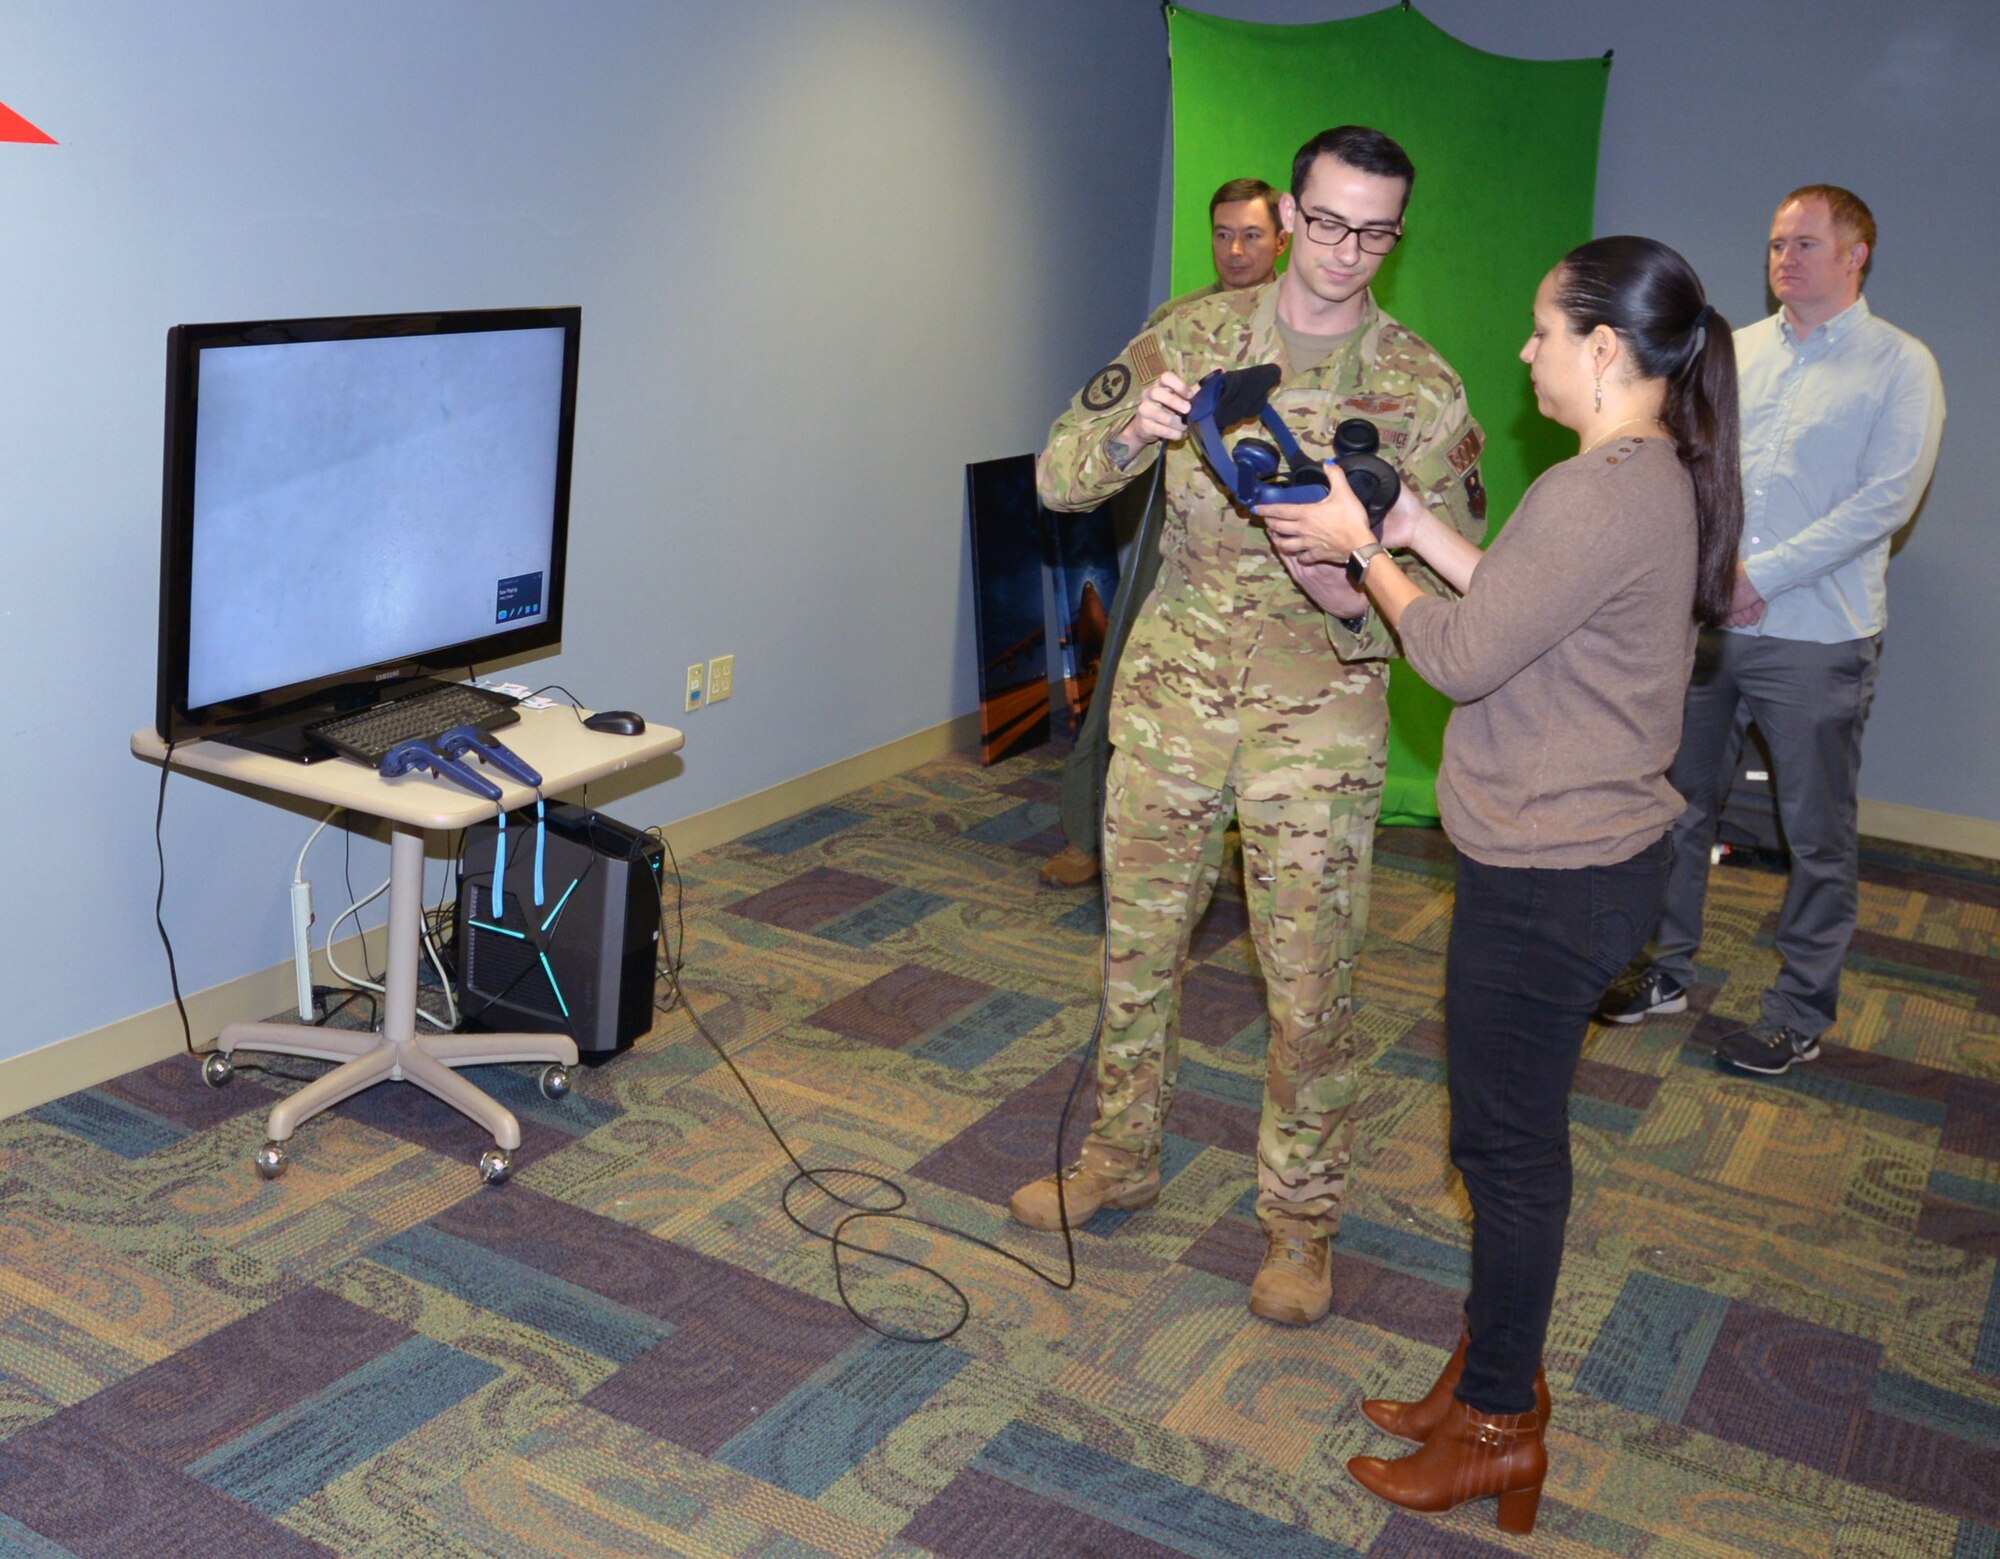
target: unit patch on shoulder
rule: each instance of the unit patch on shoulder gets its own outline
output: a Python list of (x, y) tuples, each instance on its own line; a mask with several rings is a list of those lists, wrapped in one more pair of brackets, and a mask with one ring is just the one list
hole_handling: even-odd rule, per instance
[(1150, 384), (1161, 377), (1167, 366), (1157, 337), (1149, 332), (1140, 337), (1129, 349), (1127, 354), (1130, 360), (1138, 382), (1142, 387)]
[(1467, 432), (1448, 452), (1446, 457), (1455, 475), (1462, 476), (1477, 464), (1483, 440), (1477, 428)]
[(1131, 389), (1132, 372), (1123, 362), (1113, 362), (1102, 369), (1088, 382), (1081, 393), (1083, 407), (1094, 412), (1101, 412), (1116, 406)]

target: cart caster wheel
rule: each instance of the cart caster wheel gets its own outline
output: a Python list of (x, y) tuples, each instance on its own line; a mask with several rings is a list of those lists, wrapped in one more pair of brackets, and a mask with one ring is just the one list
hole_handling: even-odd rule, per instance
[(479, 1162), (479, 1168), (483, 1181), (490, 1185), (499, 1185), (507, 1180), (511, 1171), (511, 1152), (494, 1147), (483, 1153)]
[(571, 1075), (568, 1068), (559, 1064), (553, 1064), (544, 1068), (539, 1079), (540, 1090), (544, 1097), (551, 1100), (560, 1100), (568, 1096), (572, 1087)]
[(211, 1088), (220, 1088), (229, 1083), (233, 1075), (233, 1061), (230, 1055), (224, 1052), (216, 1051), (207, 1055), (202, 1062), (201, 1073), (204, 1083)]
[(283, 1174), (289, 1162), (289, 1153), (285, 1144), (277, 1141), (268, 1141), (256, 1151), (255, 1160), (257, 1171), (265, 1180), (274, 1180)]

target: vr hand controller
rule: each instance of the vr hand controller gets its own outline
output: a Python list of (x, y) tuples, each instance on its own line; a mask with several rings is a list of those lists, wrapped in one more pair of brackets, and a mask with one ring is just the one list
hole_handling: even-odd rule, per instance
[(411, 739), (398, 744), (385, 753), (379, 764), (379, 773), (386, 778), (394, 778), (418, 769), (426, 770), (488, 800), (498, 801), (503, 793), (498, 787), (453, 757), (447, 756), (422, 739)]
[(539, 774), (515, 753), (497, 740), (469, 725), (460, 725), (447, 731), (436, 740), (436, 749), (449, 758), (466, 759), (475, 757), (526, 785), (539, 789), (543, 782)]
[[(1210, 372), (1198, 384), (1186, 419), (1204, 461), (1233, 497), (1248, 509), (1260, 504), (1315, 502), (1327, 495), (1331, 482), (1323, 466), (1306, 456), (1288, 427), (1267, 404), (1283, 373), (1276, 363), (1242, 369)], [(1398, 496), (1401, 484), (1394, 470), (1378, 456), (1379, 433), (1365, 418), (1344, 419), (1335, 430), (1333, 462), (1342, 468), (1368, 516), (1372, 532), (1380, 539), (1385, 516)], [(1231, 447), (1224, 444), (1220, 430), (1253, 419), (1260, 421), (1272, 438), (1245, 437)]]

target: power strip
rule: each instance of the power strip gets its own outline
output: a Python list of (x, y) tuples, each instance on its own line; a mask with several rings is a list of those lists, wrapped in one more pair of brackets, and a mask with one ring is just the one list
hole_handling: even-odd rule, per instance
[(291, 918), (298, 1012), (301, 1022), (312, 1022), (315, 1017), (310, 960), (310, 928), (313, 922), (311, 883), (306, 880), (295, 880), (291, 885)]

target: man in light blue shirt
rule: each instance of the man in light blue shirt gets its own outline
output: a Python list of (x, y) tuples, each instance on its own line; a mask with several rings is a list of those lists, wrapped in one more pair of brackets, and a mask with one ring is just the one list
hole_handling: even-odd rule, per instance
[(1860, 290), (1877, 238), (1872, 214), (1858, 197), (1834, 185), (1811, 185), (1790, 193), (1777, 209), (1768, 249), (1769, 284), (1780, 311), (1735, 333), (1740, 389), (1744, 527), (1732, 610), (1722, 630), (1703, 633), (1671, 781), (1688, 802), (1673, 836), (1673, 865), (1652, 963), (1634, 988), (1617, 993), (1600, 1015), (1618, 1023), (1686, 1009), (1718, 812), (1745, 729), (1753, 719), (1766, 739), (1792, 872), (1774, 940), (1784, 962), (1755, 1022), (1722, 1037), (1715, 1053), (1725, 1069), (1773, 1076), (1820, 1055), (1819, 1039), (1835, 1022), (1840, 970), (1855, 924), (1858, 899), (1858, 776), (1861, 740), (1886, 620), (1886, 572), (1893, 536), (1914, 515), (1936, 460), (1946, 407), (1936, 363), (1922, 342), (1873, 316)]

